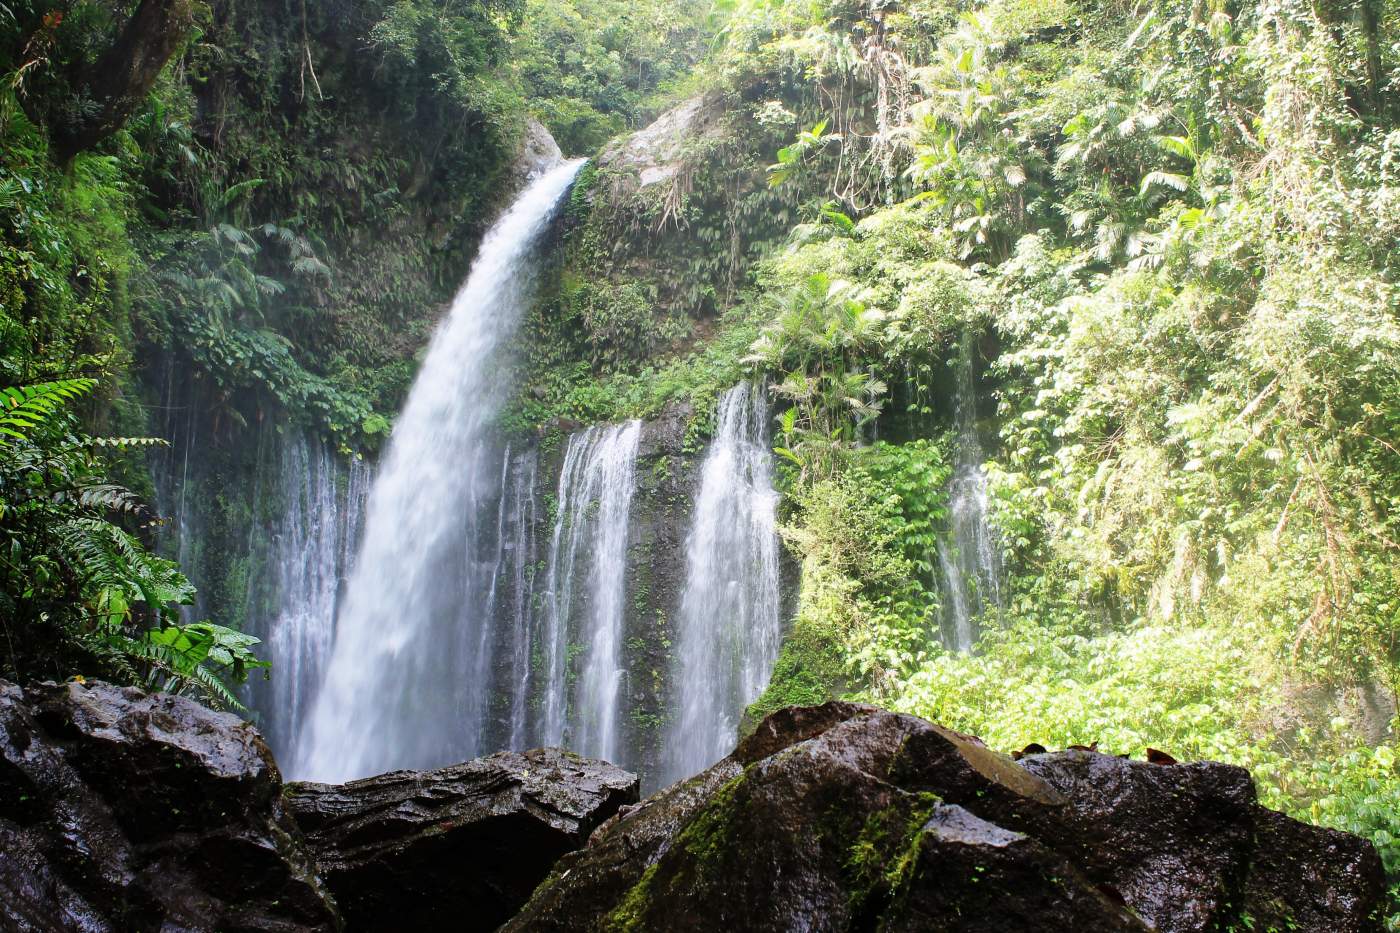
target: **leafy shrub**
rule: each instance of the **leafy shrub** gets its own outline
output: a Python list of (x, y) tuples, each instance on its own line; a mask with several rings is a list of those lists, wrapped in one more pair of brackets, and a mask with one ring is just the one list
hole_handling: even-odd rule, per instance
[(81, 432), (66, 405), (95, 389), (94, 379), (79, 378), (0, 389), (0, 516), (0, 605), (11, 650), (4, 666), (10, 677), (42, 670), (61, 676), (85, 670), (171, 692), (192, 692), (216, 704), (239, 706), (229, 687), (245, 681), (251, 669), (267, 666), (251, 653), (258, 639), (207, 623), (180, 624), (180, 608), (193, 602), (194, 589), (175, 564), (148, 551), (136, 532), (156, 521), (134, 493), (108, 480), (101, 455), (160, 444), (152, 438), (94, 438)]

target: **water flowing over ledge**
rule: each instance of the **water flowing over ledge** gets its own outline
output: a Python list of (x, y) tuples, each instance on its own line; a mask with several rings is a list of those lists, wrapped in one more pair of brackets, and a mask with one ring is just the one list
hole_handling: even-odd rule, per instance
[(254, 607), (272, 604), (278, 607), (268, 620), (254, 629), (262, 639), (276, 675), (266, 682), (255, 678), (249, 683), (250, 705), (259, 710), (258, 724), (275, 752), (286, 758), (300, 745), (302, 726), (323, 677), (333, 642), (336, 612), (361, 531), (364, 504), (371, 478), (370, 469), (361, 459), (342, 461), (324, 442), (298, 435), (280, 441), (279, 461), (281, 514), (277, 517), (264, 556), (266, 572), (248, 581), (246, 600), (250, 620), (259, 617)]
[(741, 713), (765, 688), (777, 656), (781, 636), (778, 543), (776, 528), (777, 494), (773, 487), (773, 467), (767, 428), (769, 413), (762, 387), (743, 382), (725, 393), (719, 401), (715, 435), (704, 460), (686, 551), (686, 579), (678, 614), (677, 653), (673, 678), (674, 710), (665, 751), (663, 783), (693, 775), (728, 753), (736, 739)]
[[(558, 513), (551, 546), (547, 619), (542, 639), (547, 653), (543, 734), (545, 744), (567, 746), (580, 753), (613, 761), (623, 761), (619, 719), (623, 669), (621, 654), (626, 596), (627, 548), (631, 505), (636, 486), (636, 463), (641, 423), (634, 420), (623, 425), (593, 427), (570, 437), (558, 490)], [(568, 704), (571, 633), (582, 657), (572, 704)]]
[(338, 617), (333, 652), (307, 725), (306, 741), (297, 749), (289, 771), (300, 777), (339, 781), (399, 767), (422, 767), (470, 758), (478, 754), (488, 711), (491, 631), (490, 594), (496, 568), (497, 524), (491, 508), (498, 499), (500, 450), (493, 437), (492, 422), (512, 389), (501, 377), (500, 357), (534, 294), (539, 246), (583, 162), (561, 163), (531, 184), (487, 234), (470, 273), (433, 340), (395, 429), (368, 502), (364, 537)]

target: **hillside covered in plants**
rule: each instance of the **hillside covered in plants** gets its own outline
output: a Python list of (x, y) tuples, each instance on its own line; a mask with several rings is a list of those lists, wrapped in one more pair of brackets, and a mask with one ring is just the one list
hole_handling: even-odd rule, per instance
[[(447, 0), (1, 1), (0, 12), (0, 677), (14, 681), (100, 679), (195, 696), (253, 717), (293, 776), (330, 781), (555, 743), (629, 767), (656, 789), (708, 766), (775, 710), (844, 698), (930, 719), (1006, 752), (1075, 746), (1246, 766), (1266, 806), (1371, 840), (1384, 862), (1400, 927), (1400, 775), (1395, 757), (1400, 625), (1400, 11), (1388, 0), (1219, 2), (1056, 0)], [(470, 740), (424, 732), (393, 746), (409, 719), (471, 732)]]

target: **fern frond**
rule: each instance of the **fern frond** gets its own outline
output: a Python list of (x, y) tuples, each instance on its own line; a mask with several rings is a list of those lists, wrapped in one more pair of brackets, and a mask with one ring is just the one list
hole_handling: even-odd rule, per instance
[(1182, 174), (1162, 171), (1154, 171), (1147, 174), (1142, 181), (1139, 194), (1144, 195), (1155, 186), (1167, 187), (1179, 192), (1185, 192), (1189, 188), (1190, 180)]
[(86, 444), (96, 447), (120, 450), (134, 448), (145, 448), (161, 446), (170, 447), (169, 441), (163, 438), (153, 437), (92, 437), (84, 439)]
[(87, 590), (93, 592), (105, 587), (119, 589), (133, 599), (143, 602), (155, 613), (163, 614), (173, 605), (190, 603), (196, 591), (174, 563), (149, 552), (131, 535), (114, 525), (99, 518), (77, 517), (60, 524), (55, 531), (61, 547)]
[[(19, 182), (13, 179), (0, 180), (0, 209), (10, 210), (18, 205), (22, 187)], [(5, 10), (4, 6), (0, 4), (0, 10)]]
[(96, 508), (132, 515), (144, 515), (149, 513), (149, 509), (137, 495), (125, 487), (117, 484), (96, 484), (83, 487), (78, 491), (79, 502), (85, 507)]
[(92, 518), (76, 518), (60, 524), (55, 531), (61, 547), (74, 569), (89, 587), (111, 586), (127, 590), (129, 568), (112, 546), (110, 532), (116, 529), (106, 522)]
[(292, 263), (292, 270), (299, 274), (311, 276), (330, 276), (330, 269), (325, 263), (313, 256), (307, 255), (295, 259)]
[(227, 207), (247, 192), (264, 184), (265, 180), (260, 178), (253, 178), (236, 183), (225, 190), (218, 199), (220, 207)]
[(247, 708), (219, 678), (204, 667), (197, 667), (189, 674), (189, 678), (196, 682), (208, 701), (215, 705), (241, 712), (248, 712)]
[[(164, 692), (183, 695), (189, 686), (195, 687), (206, 701), (215, 707), (235, 709), (246, 713), (246, 708), (220, 679), (206, 668), (196, 665), (190, 666), (176, 650), (164, 645), (154, 644), (145, 639), (135, 639), (125, 636), (118, 636), (112, 640), (116, 648), (127, 656), (151, 667), (154, 675), (158, 670), (165, 678)], [(153, 688), (159, 686), (155, 677), (148, 675), (146, 679), (147, 685)]]
[(48, 422), (67, 402), (87, 394), (96, 386), (97, 380), (89, 378), (75, 378), (22, 386), (17, 386), (0, 389), (0, 433), (19, 439), (26, 439), (33, 430)]

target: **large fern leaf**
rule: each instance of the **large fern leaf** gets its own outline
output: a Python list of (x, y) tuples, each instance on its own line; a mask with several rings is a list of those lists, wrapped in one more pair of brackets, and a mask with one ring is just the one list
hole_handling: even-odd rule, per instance
[(70, 563), (89, 593), (95, 593), (103, 588), (119, 588), (132, 600), (143, 602), (157, 615), (166, 615), (174, 605), (188, 604), (193, 598), (195, 590), (174, 563), (149, 552), (127, 532), (99, 518), (79, 517), (63, 522), (55, 532)]
[(145, 679), (147, 687), (181, 695), (193, 690), (212, 705), (246, 712), (246, 708), (233, 693), (214, 673), (199, 665), (189, 665), (177, 651), (165, 645), (153, 644), (149, 640), (119, 636), (113, 640), (113, 646), (130, 658), (147, 666), (150, 671)]
[(149, 509), (137, 495), (125, 487), (117, 484), (104, 483), (85, 486), (78, 490), (78, 501), (86, 507), (136, 516), (143, 516), (149, 514)]
[(84, 443), (96, 447), (121, 450), (135, 448), (169, 446), (169, 442), (163, 438), (151, 437), (91, 437), (84, 439)]
[(36, 428), (50, 421), (56, 412), (69, 401), (87, 394), (96, 386), (96, 380), (89, 378), (76, 378), (0, 389), (0, 433), (22, 440), (28, 438)]

